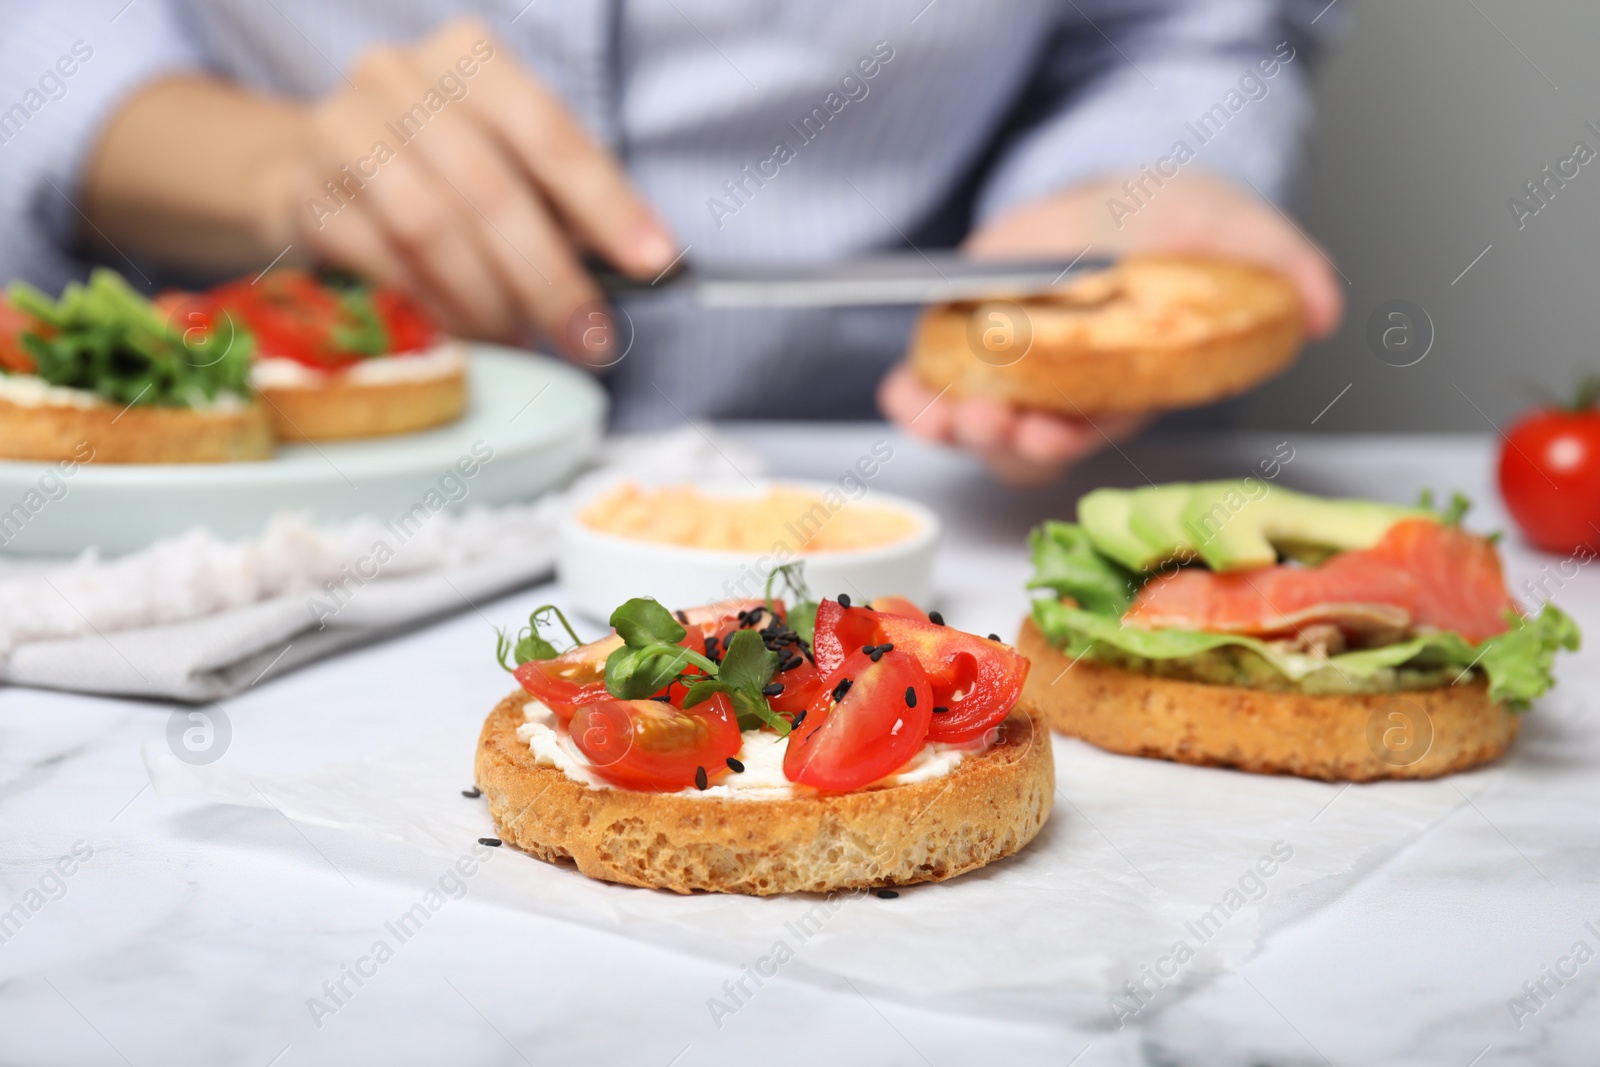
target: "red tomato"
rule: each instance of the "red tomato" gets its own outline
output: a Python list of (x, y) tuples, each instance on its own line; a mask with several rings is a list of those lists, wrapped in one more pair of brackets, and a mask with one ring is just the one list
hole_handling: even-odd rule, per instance
[(769, 698), (768, 703), (775, 712), (792, 717), (808, 709), (822, 692), (823, 679), (813, 664), (802, 656), (799, 664), (787, 670), (781, 670), (773, 676), (773, 682), (784, 684), (783, 692)]
[(915, 604), (906, 598), (898, 596), (876, 597), (869, 605), (872, 609), (881, 613), (901, 616), (918, 619), (927, 620), (928, 616)]
[(846, 609), (835, 600), (825, 599), (819, 603), (813, 635), (813, 655), (818, 669), (825, 677), (835, 672), (847, 655), (865, 645), (881, 643), (879, 629), (879, 615), (869, 609), (854, 607)]
[(236, 321), (210, 294), (169, 290), (160, 294), (153, 302), (165, 315), (168, 325), (178, 333), (196, 361), (222, 359), (233, 344)]
[[(789, 736), (783, 767), (787, 779), (828, 791), (841, 792), (861, 788), (897, 771), (916, 755), (926, 739), (931, 718), (932, 696), (925, 673), (912, 656), (894, 650), (881, 655), (876, 662), (859, 650), (846, 657), (838, 669), (822, 683), (824, 688), (808, 710), (801, 726)], [(852, 684), (836, 704), (832, 695), (846, 678)]]
[(393, 289), (379, 287), (374, 289), (372, 296), (373, 304), (389, 338), (389, 351), (395, 354), (418, 351), (430, 347), (437, 337), (438, 329), (421, 305), (405, 294)]
[(344, 315), (336, 296), (303, 270), (275, 270), (256, 281), (240, 280), (214, 288), (210, 294), (225, 310), (256, 335), (260, 355), (285, 358), (319, 369), (334, 369), (355, 362), (356, 357), (339, 352), (333, 345), (333, 335)]
[(578, 707), (612, 699), (603, 684), (606, 657), (624, 642), (615, 633), (605, 638), (579, 647), (548, 660), (531, 660), (518, 666), (513, 673), (524, 689), (547, 705), (562, 720), (570, 720)]
[(21, 338), (24, 332), (45, 332), (42, 327), (33, 317), (17, 309), (0, 296), (0, 368), (12, 373), (31, 374), (36, 370), (34, 359), (23, 345)]
[(934, 714), (927, 738), (932, 741), (959, 742), (975, 739), (1004, 719), (1016, 703), (1029, 669), (1029, 660), (1004, 644), (927, 621), (854, 607), (846, 609), (827, 599), (819, 605), (814, 651), (819, 670), (830, 673), (847, 653), (868, 645), (893, 644), (896, 651), (912, 654), (926, 673), (932, 690), (934, 706), (949, 709)]
[(650, 700), (608, 700), (579, 707), (568, 725), (569, 734), (598, 775), (617, 785), (636, 790), (674, 792), (693, 786), (701, 770), (709, 778), (726, 771), (726, 760), (741, 751), (742, 738), (732, 707), (725, 696), (718, 694), (687, 712), (667, 703)]
[(1517, 422), (1506, 435), (1499, 463), (1499, 485), (1508, 510), (1530, 544), (1549, 552), (1572, 553), (1581, 548), (1600, 551), (1600, 411), (1592, 408), (1581, 410), (1539, 410)]

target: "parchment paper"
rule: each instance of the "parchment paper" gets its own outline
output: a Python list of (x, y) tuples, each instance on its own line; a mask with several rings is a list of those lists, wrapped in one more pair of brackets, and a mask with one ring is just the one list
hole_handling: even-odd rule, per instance
[[(1041, 835), (1018, 855), (948, 882), (906, 888), (892, 901), (861, 893), (753, 898), (708, 894), (685, 896), (594, 882), (572, 870), (513, 853), (481, 868), (474, 895), (727, 962), (731, 984), (745, 977), (745, 994), (759, 996), (755, 975), (770, 972), (930, 1007), (1083, 1027), (1116, 1028), (1159, 1012), (1206, 978), (1247, 959), (1265, 932), (1310, 914), (1486, 786), (1501, 772), (1491, 770), (1435, 782), (1340, 786), (1115, 756), (1057, 737), (1057, 803)], [(397, 745), (358, 762), (292, 775), (186, 765), (167, 753), (144, 755), (154, 789), (163, 795), (277, 809), (293, 820), (401, 842), (451, 860), (494, 831), (484, 802), (461, 797), (470, 780), (476, 724), (462, 723)], [(744, 994), (732, 991), (707, 1000), (708, 1011), (736, 1010)]]

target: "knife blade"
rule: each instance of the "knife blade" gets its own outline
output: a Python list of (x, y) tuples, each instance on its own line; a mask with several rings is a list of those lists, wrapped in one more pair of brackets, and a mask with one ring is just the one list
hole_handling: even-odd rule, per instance
[(1081, 274), (1108, 268), (1114, 260), (1082, 254), (1074, 258), (1016, 261), (984, 261), (968, 259), (953, 251), (878, 253), (837, 262), (792, 264), (761, 261), (700, 266), (684, 263), (652, 282), (641, 282), (603, 268), (595, 271), (596, 279), (609, 296), (642, 293), (686, 292), (702, 307), (723, 309), (769, 307), (799, 308), (921, 304), (965, 300), (1017, 297), (1038, 294)]

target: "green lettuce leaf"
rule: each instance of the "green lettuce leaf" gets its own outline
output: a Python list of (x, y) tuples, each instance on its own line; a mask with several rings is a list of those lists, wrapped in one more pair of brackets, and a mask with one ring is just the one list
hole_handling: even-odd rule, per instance
[(1490, 697), (1520, 712), (1553, 685), (1552, 665), (1557, 652), (1579, 648), (1580, 632), (1570, 617), (1550, 603), (1532, 618), (1517, 618), (1509, 631), (1475, 645), (1453, 631), (1425, 634), (1395, 644), (1322, 657), (1287, 651), (1254, 637), (1176, 629), (1151, 630), (1121, 625), (1121, 618), (1136, 594), (1142, 579), (1098, 552), (1079, 525), (1046, 521), (1030, 537), (1035, 574), (1028, 588), (1052, 590), (1059, 599), (1041, 598), (1034, 602), (1033, 618), (1046, 636), (1070, 658), (1087, 658), (1128, 669), (1213, 683), (1314, 692), (1379, 692), (1453, 684), (1476, 670), (1488, 680)]
[(1033, 615), (1042, 632), (1071, 658), (1087, 657), (1133, 668), (1155, 667), (1158, 674), (1180, 667), (1199, 680), (1248, 686), (1271, 681), (1262, 677), (1264, 668), (1307, 691), (1356, 692), (1450, 684), (1476, 668), (1488, 679), (1490, 697), (1521, 711), (1553, 685), (1551, 669), (1556, 651), (1578, 649), (1579, 631), (1569, 616), (1549, 603), (1535, 618), (1519, 619), (1512, 629), (1475, 646), (1454, 632), (1431, 633), (1387, 646), (1344, 653), (1324, 658), (1284, 650), (1249, 636), (1172, 629), (1152, 630), (1123, 626), (1117, 617), (1085, 610), (1045, 598), (1035, 602)]
[(1490, 696), (1520, 710), (1526, 708), (1531, 700), (1544, 694), (1553, 684), (1552, 667), (1557, 651), (1578, 651), (1581, 641), (1581, 635), (1575, 621), (1552, 604), (1546, 603), (1539, 615), (1509, 631), (1488, 640), (1481, 647), (1477, 666), (1490, 679)]
[(1049, 588), (1060, 597), (1070, 598), (1089, 611), (1120, 618), (1132, 602), (1136, 589), (1133, 573), (1098, 552), (1083, 529), (1076, 524), (1048, 521), (1030, 534), (1030, 547), (1035, 572), (1028, 589)]

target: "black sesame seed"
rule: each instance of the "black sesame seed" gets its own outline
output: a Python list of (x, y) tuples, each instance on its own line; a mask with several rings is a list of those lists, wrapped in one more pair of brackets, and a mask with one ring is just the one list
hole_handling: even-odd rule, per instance
[(1001, 639), (997, 633), (991, 633), (988, 635), (988, 639), (994, 642), (999, 643), (1003, 643)]
[(461, 796), (471, 799), (481, 797), (481, 791), (475, 787), (471, 789), (461, 791)]
[(896, 890), (883, 888), (876, 891), (876, 896), (881, 899), (896, 899), (899, 895)]
[(876, 647), (876, 651), (881, 654), (882, 653), (894, 650), (895, 647), (893, 643), (886, 643)]
[(771, 683), (763, 688), (762, 694), (769, 697), (781, 694), (784, 690), (784, 683)]
[(946, 706), (934, 706), (931, 710), (933, 714), (943, 714), (948, 713), (950, 709)]
[(780, 664), (780, 671), (787, 671), (800, 666), (804, 660), (801, 657), (795, 656)]
[(674, 613), (679, 623), (687, 626), (689, 623), (688, 617), (684, 611), (680, 609)]
[(836, 703), (842, 700), (851, 687), (853, 681), (848, 678), (843, 678), (837, 685), (832, 693), (833, 699)]
[(915, 688), (912, 686), (908, 686), (905, 691), (905, 700), (908, 707), (915, 707), (917, 702)]
[(877, 646), (870, 644), (862, 646), (861, 651), (865, 654), (871, 656), (876, 650)]
[(729, 769), (737, 773), (742, 773), (745, 769), (744, 764), (736, 758), (731, 756), (726, 758), (726, 763)]
[(501, 839), (492, 837), (479, 837), (478, 843), (485, 846), (498, 847), (502, 845)]
[(803, 709), (793, 719), (790, 724), (791, 732), (798, 729), (806, 717), (807, 711)]
[(852, 602), (849, 595), (841, 593), (838, 596), (837, 600), (840, 606), (847, 609), (851, 607)]
[(930, 611), (928, 614), (929, 621), (939, 626), (945, 626), (945, 621), (941, 613), (937, 611)]
[(706, 770), (702, 765), (696, 768), (695, 779), (695, 784), (698, 789), (702, 791), (708, 789), (708, 778)]

